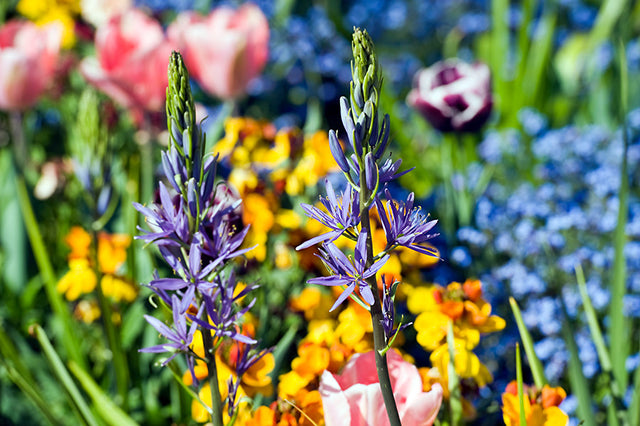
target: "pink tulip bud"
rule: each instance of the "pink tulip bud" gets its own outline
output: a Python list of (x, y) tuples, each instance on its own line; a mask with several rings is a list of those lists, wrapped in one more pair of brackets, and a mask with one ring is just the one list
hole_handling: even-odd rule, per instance
[(407, 98), (407, 103), (420, 112), (431, 125), (442, 132), (474, 132), (479, 130), (488, 119), (492, 108), (492, 101), (490, 71), (487, 65), (480, 63), (471, 65), (456, 59), (449, 59), (437, 63), (428, 68), (418, 71), (414, 79), (414, 86)]
[(235, 10), (225, 7), (219, 7), (205, 17), (192, 12), (182, 13), (170, 26), (168, 32), (170, 39), (175, 42), (184, 58), (191, 75), (206, 92), (221, 99), (233, 99), (244, 95), (250, 81), (260, 74), (266, 63), (268, 56), (269, 29), (267, 19), (257, 6), (248, 3)]

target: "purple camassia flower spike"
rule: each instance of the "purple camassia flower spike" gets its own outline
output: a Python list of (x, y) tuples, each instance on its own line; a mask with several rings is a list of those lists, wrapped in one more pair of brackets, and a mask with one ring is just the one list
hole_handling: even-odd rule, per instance
[(159, 246), (169, 246), (180, 247), (181, 243), (189, 244), (191, 236), (189, 230), (189, 219), (185, 211), (183, 204), (183, 199), (179, 197), (172, 198), (164, 185), (161, 181), (159, 184), (160, 204), (155, 204), (150, 208), (144, 206), (138, 203), (133, 203), (134, 207), (145, 216), (146, 223), (151, 228), (151, 232), (144, 229), (138, 226), (138, 229), (145, 234), (134, 237), (149, 243), (153, 243)]
[[(191, 325), (187, 330), (186, 317), (179, 312), (181, 303), (176, 295), (172, 295), (171, 300), (171, 305), (173, 312), (173, 316), (174, 330), (159, 320), (152, 316), (144, 315), (144, 317), (161, 335), (168, 339), (169, 342), (146, 348), (140, 349), (139, 352), (154, 353), (161, 353), (168, 352), (172, 353), (170, 357), (163, 361), (161, 365), (165, 366), (179, 354), (182, 353), (186, 354), (187, 364), (191, 373), (194, 383), (198, 383), (194, 371), (194, 357), (192, 352), (189, 347), (192, 343), (194, 334), (197, 328), (197, 324), (193, 321)], [(201, 315), (202, 306), (197, 314)]]
[(328, 211), (328, 214), (314, 206), (307, 204), (301, 204), (308, 217), (313, 218), (332, 230), (315, 237), (299, 245), (295, 250), (300, 250), (324, 241), (332, 242), (345, 233), (350, 228), (354, 228), (358, 226), (360, 221), (360, 209), (359, 200), (355, 193), (354, 189), (348, 184), (340, 199), (337, 198), (333, 187), (329, 181), (325, 180), (327, 192), (327, 198), (320, 198), (321, 202)]
[(215, 287), (210, 293), (205, 291), (201, 293), (204, 300), (207, 314), (213, 325), (195, 316), (189, 315), (189, 317), (203, 328), (214, 331), (215, 336), (221, 337), (225, 336), (246, 344), (255, 344), (257, 341), (238, 332), (235, 326), (239, 324), (239, 320), (255, 303), (255, 298), (245, 307), (239, 310), (235, 309), (237, 300), (245, 296), (251, 291), (259, 287), (257, 286), (248, 286), (234, 297), (236, 286), (235, 274), (232, 270), (225, 279), (220, 274), (215, 277)]
[[(402, 163), (402, 159), (395, 160), (395, 162), (388, 158), (379, 166), (379, 185), (382, 185), (398, 178), (412, 171), (415, 167), (406, 170), (398, 173), (398, 171)], [(357, 158), (355, 154), (352, 154), (348, 161), (349, 165), (355, 176), (354, 181), (355, 185), (359, 185), (360, 168), (359, 167)]]
[(366, 247), (367, 233), (361, 230), (356, 245), (354, 255), (354, 263), (352, 263), (342, 251), (333, 243), (327, 243), (323, 244), (324, 250), (320, 248), (321, 258), (325, 265), (333, 275), (324, 277), (313, 278), (307, 281), (311, 284), (317, 284), (327, 286), (347, 286), (331, 308), (330, 311), (332, 311), (345, 300), (348, 296), (352, 294), (357, 284), (364, 300), (371, 305), (374, 303), (374, 297), (370, 287), (365, 280), (376, 274), (389, 258), (388, 254), (377, 260), (368, 268), (366, 268)]
[(386, 209), (378, 197), (375, 198), (376, 207), (381, 220), (387, 241), (387, 250), (396, 246), (403, 246), (418, 252), (432, 256), (437, 257), (438, 255), (434, 249), (420, 245), (428, 240), (437, 236), (437, 233), (431, 234), (427, 233), (437, 224), (437, 220), (428, 221), (428, 216), (422, 215), (420, 207), (413, 208), (414, 198), (414, 194), (410, 192), (405, 203), (395, 204), (388, 189), (385, 187), (385, 197), (387, 198)]

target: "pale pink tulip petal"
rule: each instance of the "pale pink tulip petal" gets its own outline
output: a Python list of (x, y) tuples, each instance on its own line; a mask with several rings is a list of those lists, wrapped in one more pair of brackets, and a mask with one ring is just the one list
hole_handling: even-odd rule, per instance
[(0, 28), (0, 109), (9, 110), (24, 110), (34, 105), (42, 94), (52, 84), (58, 61), (62, 36), (62, 27), (57, 24), (51, 24), (41, 27), (27, 21), (13, 20), (8, 22)]
[(131, 9), (121, 15), (115, 16), (97, 30), (96, 37), (96, 57), (84, 59), (79, 68), (85, 79), (112, 98), (117, 103), (137, 113), (141, 111), (157, 112), (163, 109), (168, 81), (167, 74), (167, 66), (171, 52), (172, 46), (159, 23), (139, 10)]
[[(326, 425), (377, 426), (388, 426), (389, 422), (377, 377), (374, 351), (361, 354), (355, 354), (345, 366), (339, 376), (325, 371), (321, 377), (320, 389), (325, 415)], [(422, 392), (422, 382), (416, 367), (402, 359), (398, 353), (391, 351), (386, 354), (394, 395), (403, 426), (431, 426), (436, 418), (441, 405), (443, 394), (442, 387), (436, 383), (429, 392)]]
[(257, 76), (265, 66), (268, 56), (269, 29), (267, 19), (256, 5), (246, 4), (236, 10), (226, 7), (219, 7), (205, 17), (189, 12), (181, 13), (168, 29), (169, 37), (178, 47), (192, 76), (203, 90), (214, 96), (224, 99), (235, 99), (245, 94), (249, 82)]

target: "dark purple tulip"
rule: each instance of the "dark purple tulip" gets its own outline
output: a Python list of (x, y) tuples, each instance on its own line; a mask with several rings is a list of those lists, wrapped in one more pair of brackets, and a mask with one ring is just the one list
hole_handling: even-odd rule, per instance
[(476, 132), (483, 126), (490, 116), (493, 102), (491, 91), (491, 80), (490, 71), (487, 65), (482, 63), (468, 64), (457, 59), (450, 59), (436, 63), (430, 67), (419, 71), (414, 78), (414, 86), (408, 95), (407, 103), (417, 110), (437, 129), (443, 132)]

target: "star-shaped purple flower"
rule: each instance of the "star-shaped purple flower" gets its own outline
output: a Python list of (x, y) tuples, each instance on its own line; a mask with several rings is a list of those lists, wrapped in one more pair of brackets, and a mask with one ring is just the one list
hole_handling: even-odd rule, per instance
[(370, 305), (374, 304), (374, 297), (371, 289), (366, 281), (369, 278), (375, 275), (388, 259), (390, 255), (385, 255), (376, 261), (368, 268), (366, 266), (367, 252), (366, 254), (366, 244), (367, 232), (360, 232), (356, 245), (354, 255), (354, 262), (352, 263), (342, 251), (338, 249), (336, 245), (332, 243), (325, 243), (320, 251), (323, 262), (333, 275), (325, 277), (312, 278), (307, 283), (328, 286), (347, 286), (331, 308), (330, 311), (332, 311), (345, 300), (348, 296), (352, 294), (357, 284), (364, 300)]
[(428, 233), (436, 224), (438, 220), (428, 220), (428, 216), (422, 215), (420, 207), (414, 208), (414, 194), (410, 193), (404, 203), (394, 203), (389, 190), (385, 187), (385, 195), (387, 199), (386, 208), (377, 196), (375, 199), (376, 207), (381, 220), (387, 241), (387, 249), (396, 246), (403, 246), (418, 252), (435, 257), (439, 257), (435, 249), (421, 245), (421, 244), (438, 235), (437, 233)]
[(296, 247), (296, 250), (300, 250), (324, 241), (333, 242), (350, 228), (354, 228), (359, 224), (360, 218), (360, 211), (359, 200), (353, 188), (348, 184), (339, 200), (330, 182), (326, 180), (327, 197), (319, 199), (328, 212), (327, 213), (314, 206), (307, 204), (301, 204), (307, 215), (331, 229), (331, 231), (312, 238)]
[(168, 339), (167, 343), (141, 349), (138, 352), (155, 353), (162, 353), (167, 352), (172, 353), (170, 357), (163, 361), (161, 365), (165, 366), (179, 354), (184, 353), (186, 357), (187, 363), (195, 384), (197, 381), (194, 371), (194, 360), (190, 345), (192, 344), (194, 334), (197, 328), (197, 323), (193, 321), (188, 329), (184, 313), (180, 313), (179, 306), (182, 304), (176, 295), (172, 295), (171, 301), (171, 305), (173, 313), (173, 327), (168, 326), (158, 319), (148, 315), (144, 315), (144, 318), (164, 337)]

